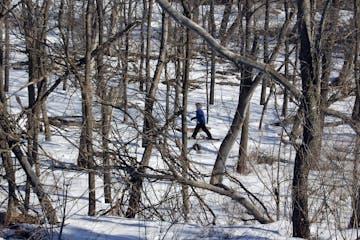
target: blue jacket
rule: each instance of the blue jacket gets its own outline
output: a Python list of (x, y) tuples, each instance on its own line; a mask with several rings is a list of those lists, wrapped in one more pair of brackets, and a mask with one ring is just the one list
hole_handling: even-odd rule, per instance
[(205, 115), (203, 111), (201, 110), (203, 109), (200, 109), (196, 110), (196, 118), (197, 122), (203, 125), (205, 125)]

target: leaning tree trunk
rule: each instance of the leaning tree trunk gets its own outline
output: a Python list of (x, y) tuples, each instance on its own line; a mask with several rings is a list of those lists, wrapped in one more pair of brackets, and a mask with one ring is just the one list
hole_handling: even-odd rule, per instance
[[(33, 16), (34, 7), (31, 3), (26, 6), (22, 8), (25, 17), (24, 22), (26, 45), (28, 56), (28, 79), (29, 83), (37, 80), (39, 76), (37, 75), (39, 63), (35, 62), (38, 58), (36, 56), (36, 46), (37, 34)], [(27, 88), (28, 90), (28, 105), (29, 109), (27, 116), (27, 155), (29, 159), (29, 163), (33, 166), (37, 160), (38, 147), (37, 143), (38, 135), (38, 112), (39, 107), (34, 107), (36, 96), (35, 84), (29, 84)], [(30, 179), (27, 179), (25, 190), (25, 201), (24, 206), (26, 213), (29, 209), (30, 201)], [(37, 174), (40, 173), (36, 170)]]
[(215, 164), (213, 168), (210, 183), (214, 185), (222, 185), (223, 177), (226, 170), (225, 166), (226, 160), (235, 141), (243, 125), (246, 116), (246, 112), (248, 108), (252, 94), (255, 89), (253, 85), (251, 88), (241, 88), (239, 96), (238, 103), (235, 115), (229, 130), (222, 143), (221, 144), (216, 160)]
[[(28, 56), (28, 64), (29, 72), (28, 70), (29, 83), (34, 83), (28, 85), (28, 101), (29, 109), (28, 113), (27, 130), (28, 137), (27, 154), (30, 164), (35, 164), (36, 173), (39, 177), (40, 174), (40, 165), (38, 153), (39, 151), (39, 142), (38, 142), (40, 127), (40, 119), (41, 105), (45, 106), (44, 103), (39, 104), (35, 104), (36, 98), (41, 98), (41, 96), (44, 92), (46, 85), (45, 70), (46, 58), (45, 54), (46, 54), (44, 43), (46, 41), (47, 27), (50, 4), (51, 4), (49, 0), (43, 1), (41, 6), (37, 3), (27, 2), (29, 3), (22, 3), (22, 11), (24, 18), (25, 43)], [(25, 192), (25, 209), (29, 209), (30, 193), (30, 184), (28, 180)]]
[(1, 102), (0, 107), (0, 141), (6, 141), (10, 150), (13, 152), (15, 156), (18, 160), (27, 177), (28, 178), (34, 192), (37, 196), (46, 218), (50, 224), (54, 224), (58, 222), (56, 211), (51, 202), (48, 196), (45, 192), (39, 179), (33, 170), (26, 155), (22, 151), (20, 145), (22, 144), (21, 140), (15, 131), (16, 127), (12, 121), (12, 119), (8, 112), (7, 113), (6, 108)]

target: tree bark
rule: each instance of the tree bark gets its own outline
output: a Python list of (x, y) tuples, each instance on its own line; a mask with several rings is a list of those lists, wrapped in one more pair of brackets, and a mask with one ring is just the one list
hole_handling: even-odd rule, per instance
[[(10, 19), (9, 14), (6, 14), (4, 18), (5, 36), (5, 44), (4, 63), (4, 88), (5, 92), (8, 92), (9, 91), (9, 87), (10, 69), (10, 24)], [(6, 9), (9, 9), (11, 2), (11, 0), (5, 0), (4, 3), (4, 7), (5, 5)]]
[(245, 115), (244, 123), (242, 127), (241, 135), (241, 139), (239, 149), (239, 153), (236, 166), (236, 171), (240, 174), (246, 174), (248, 170), (247, 166), (248, 158), (248, 150), (247, 152), (248, 144), (248, 133), (249, 135), (248, 127), (250, 114), (250, 110), (248, 109), (246, 112), (246, 117)]
[[(150, 57), (151, 45), (150, 47), (151, 41), (151, 25), (153, 6), (153, 0), (149, 0), (149, 6), (147, 16), (147, 29), (146, 48), (146, 62), (145, 60), (146, 66), (145, 86), (146, 93), (148, 94), (150, 90), (151, 83), (150, 82)], [(144, 136), (142, 142), (142, 146), (145, 147), (146, 147), (148, 143), (147, 141), (146, 132), (148, 127), (146, 124), (146, 122), (144, 122), (144, 129), (143, 127)], [(146, 119), (146, 117), (143, 118)]]
[[(210, 94), (209, 103), (210, 105), (214, 105), (215, 101), (215, 83), (216, 69), (215, 71), (216, 65), (216, 55), (214, 50), (212, 48), (211, 51), (211, 71), (210, 90)], [(209, 19), (210, 33), (212, 37), (215, 37), (216, 32), (215, 15), (215, 11), (214, 0), (211, 0), (210, 5), (210, 17)]]
[[(269, 35), (268, 37), (269, 31), (269, 24), (270, 20), (269, 17), (270, 7), (269, 0), (266, 0), (265, 3), (265, 12), (264, 31), (264, 42), (263, 47), (264, 51), (263, 55), (264, 59), (264, 63), (268, 63), (269, 59)], [(267, 86), (268, 82), (266, 77), (264, 77), (262, 83), (261, 93), (260, 102), (261, 105), (264, 105), (266, 101), (266, 94)]]
[(221, 40), (221, 44), (224, 45), (227, 33), (227, 27), (229, 23), (230, 19), (233, 2), (233, 0), (230, 0), (226, 1), (222, 18), (219, 29), (219, 36)]
[[(140, 39), (141, 43), (140, 50), (140, 62), (138, 75), (139, 79), (139, 89), (140, 91), (144, 91), (144, 76), (143, 71), (144, 73), (145, 51), (145, 39), (144, 26), (145, 24), (143, 20), (140, 27)], [(142, 15), (145, 17), (147, 14), (147, 0), (143, 0), (143, 10)]]
[(0, 140), (1, 154), (1, 158), (2, 158), (5, 171), (5, 177), (7, 181), (8, 185), (8, 204), (7, 208), (5, 221), (5, 225), (8, 225), (13, 222), (13, 217), (16, 212), (16, 182), (15, 171), (11, 157), (11, 148), (10, 150), (9, 145), (5, 140), (1, 139)]
[[(5, 92), (3, 72), (4, 72), (4, 66), (3, 62), (4, 56), (3, 58), (4, 47), (2, 43), (3, 41), (3, 22), (4, 18), (2, 17), (0, 17), (0, 44), (1, 42), (0, 49), (0, 101), (3, 103), (5, 103)], [(1, 15), (3, 15), (5, 10), (5, 6), (2, 6), (2, 3), (0, 6), (0, 11)]]
[(320, 83), (318, 78), (314, 74), (314, 62), (313, 54), (314, 52), (311, 19), (311, 5), (310, 0), (298, 0), (298, 24), (300, 40), (300, 51), (299, 60), (300, 58), (302, 86), (304, 97), (302, 104), (304, 115), (304, 122), (302, 142), (296, 153), (292, 187), (292, 195), (293, 213), (292, 217), (293, 229), (293, 237), (310, 238), (310, 228), (308, 204), (308, 177), (311, 166), (319, 157), (319, 141), (321, 137), (320, 118)]
[[(46, 57), (45, 45), (49, 12), (51, 2), (48, 0), (41, 3), (43, 4), (28, 2), (22, 2), (22, 11), (24, 18), (23, 22), (25, 35), (25, 42), (28, 58), (28, 96), (29, 112), (28, 110), (27, 129), (28, 140), (27, 149), (27, 154), (30, 164), (35, 164), (36, 174), (40, 176), (40, 164), (38, 155), (39, 147), (38, 141), (40, 129), (40, 120), (41, 106), (46, 107), (44, 103), (45, 99), (41, 97), (45, 91), (46, 83), (45, 71)], [(26, 184), (25, 209), (29, 209), (30, 187), (29, 182)], [(36, 99), (40, 99), (44, 100), (38, 104), (36, 104)], [(42, 112), (46, 115), (46, 109)], [(49, 129), (47, 129), (47, 134), (49, 134)]]
[[(256, 28), (252, 23), (252, 3), (246, 0), (244, 9), (245, 21), (245, 34), (243, 38), (243, 48), (244, 54), (251, 56), (256, 60), (257, 48), (257, 37), (252, 30)], [(248, 154), (247, 150), (248, 146), (248, 134), (249, 122), (250, 106), (248, 106), (245, 115), (244, 121), (242, 127), (241, 136), (240, 140), (239, 153), (236, 169), (238, 173), (246, 173), (247, 169), (247, 164)], [(253, 75), (252, 68), (247, 66), (243, 66), (241, 73), (241, 88), (248, 92), (251, 88)], [(252, 37), (253, 39), (253, 45), (251, 48)]]
[[(183, 95), (182, 102), (182, 107), (183, 111), (181, 117), (182, 137), (181, 156), (182, 174), (185, 178), (188, 174), (189, 166), (189, 162), (187, 154), (187, 109), (188, 95), (190, 72), (190, 66), (192, 54), (192, 40), (193, 38), (192, 33), (188, 27), (186, 30), (185, 53), (185, 57), (183, 66), (182, 95)], [(189, 220), (188, 217), (190, 211), (189, 192), (189, 187), (185, 185), (182, 186), (183, 210), (184, 218), (186, 222)], [(183, 1), (182, 0), (184, 11), (184, 15), (191, 19), (191, 11), (192, 5)]]
[[(156, 68), (151, 86), (149, 90), (146, 94), (145, 102), (144, 119), (144, 127), (145, 131), (143, 135), (147, 144), (144, 151), (138, 172), (146, 172), (146, 168), (148, 167), (150, 159), (154, 144), (156, 140), (155, 131), (155, 119), (153, 115), (153, 109), (155, 101), (155, 95), (156, 95), (161, 76), (166, 60), (166, 47), (168, 39), (168, 18), (163, 11), (162, 20), (162, 37), (159, 56), (158, 62)], [(142, 187), (144, 179), (136, 175), (131, 177), (130, 181), (131, 183), (130, 197), (129, 202), (129, 206), (126, 212), (126, 218), (134, 218), (139, 210), (141, 199), (141, 195)]]
[(94, 128), (92, 109), (92, 88), (91, 84), (92, 68), (92, 53), (95, 34), (92, 27), (93, 18), (95, 9), (93, 0), (89, 0), (87, 4), (86, 10), (85, 33), (85, 41), (86, 45), (85, 54), (85, 74), (84, 79), (80, 79), (80, 83), (82, 100), (82, 124), (79, 149), (78, 163), (81, 167), (85, 167), (89, 169), (88, 178), (89, 194), (88, 211), (88, 215), (93, 216), (96, 214), (96, 207), (95, 184), (95, 174), (93, 170), (94, 166), (93, 133), (93, 126)]
[(214, 166), (212, 172), (210, 183), (214, 185), (222, 185), (223, 177), (226, 171), (225, 164), (229, 153), (243, 125), (246, 116), (246, 112), (248, 108), (250, 101), (252, 95), (255, 89), (255, 85), (254, 83), (248, 88), (241, 88), (237, 107), (236, 112), (229, 130), (222, 143), (221, 144)]

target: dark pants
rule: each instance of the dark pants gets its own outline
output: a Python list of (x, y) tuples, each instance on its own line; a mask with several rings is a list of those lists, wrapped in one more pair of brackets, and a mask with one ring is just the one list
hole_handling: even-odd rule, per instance
[(205, 124), (197, 123), (197, 124), (192, 135), (193, 138), (196, 138), (196, 136), (199, 130), (201, 129), (206, 133), (208, 138), (212, 138), (212, 136), (208, 129), (206, 128)]

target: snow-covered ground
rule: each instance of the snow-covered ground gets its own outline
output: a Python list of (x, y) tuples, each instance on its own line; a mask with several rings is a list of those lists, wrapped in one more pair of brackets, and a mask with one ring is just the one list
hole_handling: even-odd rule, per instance
[[(251, 221), (245, 225), (239, 218), (244, 212), (239, 204), (225, 197), (206, 191), (199, 191), (216, 214), (216, 225), (210, 225), (204, 226), (198, 223), (187, 224), (175, 221), (146, 220), (142, 218), (135, 219), (113, 216), (102, 216), (109, 208), (109, 204), (104, 203), (102, 188), (103, 184), (101, 176), (97, 176), (97, 206), (98, 216), (94, 217), (87, 216), (88, 193), (88, 180), (86, 172), (54, 168), (54, 165), (68, 164), (70, 166), (76, 163), (78, 151), (76, 147), (79, 140), (79, 127), (52, 128), (52, 141), (45, 141), (41, 135), (41, 145), (45, 152), (41, 155), (42, 167), (42, 180), (48, 193), (50, 193), (59, 215), (64, 219), (64, 228), (49, 226), (44, 226), (49, 237), (57, 238), (61, 231), (62, 239), (290, 239), (291, 233), (291, 179), (295, 151), (286, 144), (279, 147), (281, 128), (271, 125), (274, 121), (278, 120), (274, 105), (270, 104), (265, 116), (263, 128), (259, 130), (258, 126), (261, 115), (262, 108), (259, 104), (260, 90), (255, 92), (252, 99), (250, 119), (250, 152), (265, 155), (278, 155), (281, 161), (271, 164), (259, 164), (252, 159), (249, 163), (250, 174), (243, 176), (237, 175), (234, 170), (237, 158), (238, 147), (234, 146), (227, 163), (229, 172), (236, 177), (249, 190), (260, 198), (266, 205), (271, 215), (276, 218), (275, 201), (272, 194), (273, 189), (279, 181), (281, 199), (280, 220), (271, 224), (261, 225)], [(194, 141), (189, 140), (189, 156), (192, 168), (205, 175), (210, 175), (222, 139), (226, 134), (231, 122), (237, 103), (239, 87), (219, 84), (216, 88), (216, 102), (209, 110), (209, 126), (213, 135), (220, 138), (220, 141), (199, 141), (202, 147), (200, 151), (190, 150)], [(79, 91), (75, 89), (64, 91), (59, 88), (49, 97), (48, 108), (50, 116), (72, 116), (81, 114), (81, 97)], [(195, 123), (190, 121), (195, 111), (195, 102), (202, 102), (205, 107), (206, 92), (204, 88), (190, 91), (189, 106), (189, 126), (193, 127)], [(23, 84), (20, 77), (23, 73), (13, 73), (12, 78), (12, 91), (26, 101), (26, 90), (17, 91)], [(314, 226), (313, 231), (333, 237), (334, 232), (326, 226), (322, 229)], [(134, 146), (133, 153), (140, 159), (143, 150), (140, 146), (140, 139)], [(164, 189), (168, 183), (160, 182), (150, 186), (160, 189)], [(240, 187), (226, 181), (231, 187), (240, 192), (244, 192)], [(161, 160), (155, 154), (152, 162), (159, 165)], [(11, 105), (16, 113), (17, 104), (12, 97)], [(159, 88), (159, 96), (164, 96), (164, 85)], [(237, 82), (236, 76), (232, 76), (226, 81)], [(156, 190), (151, 196), (156, 198)], [(139, 95), (133, 94), (137, 99)], [(11, 235), (11, 230), (6, 233)]]
[[(88, 174), (73, 168), (77, 160), (80, 129), (76, 126), (61, 128), (52, 126), (52, 141), (45, 141), (43, 135), (40, 136), (41, 148), (40, 156), (42, 173), (41, 178), (46, 191), (51, 196), (59, 216), (63, 222), (62, 226), (41, 225), (41, 227), (25, 225), (19, 227), (32, 229), (35, 235), (40, 232), (44, 238), (63, 239), (129, 239), (248, 239), (252, 240), (291, 239), (292, 230), (291, 223), (291, 185), (295, 151), (289, 144), (280, 144), (281, 128), (271, 124), (279, 120), (278, 105), (281, 101), (281, 95), (272, 98), (264, 115), (263, 126), (259, 130), (259, 124), (263, 109), (260, 103), (260, 86), (253, 95), (250, 108), (249, 141), (249, 152), (252, 157), (248, 163), (249, 175), (239, 175), (235, 173), (238, 150), (238, 143), (232, 149), (227, 162), (227, 171), (263, 202), (272, 217), (276, 219), (278, 211), (280, 220), (270, 224), (259, 224), (254, 221), (245, 221), (242, 217), (249, 217), (241, 206), (227, 197), (203, 190), (197, 192), (217, 217), (204, 220), (195, 202), (191, 210), (189, 224), (177, 220), (178, 213), (171, 210), (162, 209), (164, 213), (171, 212), (172, 216), (164, 216), (165, 221), (158, 218), (150, 219), (143, 217), (132, 219), (106, 214), (112, 206), (104, 202), (102, 176), (98, 175), (96, 180), (97, 216), (93, 217), (87, 216), (88, 194)], [(198, 141), (202, 148), (198, 152), (190, 148), (196, 142), (189, 139), (188, 148), (191, 170), (204, 176), (198, 179), (207, 182), (216, 158), (218, 149), (229, 128), (236, 109), (239, 92), (239, 80), (237, 75), (228, 75), (217, 78), (215, 104), (209, 107), (209, 125), (212, 133), (220, 141)], [(319, 179), (324, 182), (329, 181), (340, 183), (346, 187), (331, 191), (331, 201), (324, 196), (311, 197), (310, 206), (314, 213), (322, 201), (330, 205), (328, 215), (324, 214), (314, 220), (311, 231), (313, 236), (319, 239), (355, 239), (359, 233), (355, 230), (343, 230), (351, 214), (350, 210), (349, 177), (329, 170), (327, 178), (315, 171), (310, 174), (310, 182)], [(129, 100), (133, 105), (129, 110), (132, 117), (128, 124), (122, 122), (123, 112), (115, 108), (112, 130), (113, 142), (129, 139), (137, 134), (143, 122), (139, 109), (143, 108), (143, 94), (137, 91), (138, 86), (129, 84)], [(81, 93), (72, 85), (65, 91), (59, 88), (48, 97), (48, 116), (81, 116)], [(191, 79), (201, 83), (199, 88), (192, 89), (189, 94), (188, 123), (189, 127), (194, 127), (195, 123), (190, 120), (195, 114), (195, 102), (201, 102), (206, 109), (205, 66), (198, 60), (192, 63)], [(27, 90), (25, 86), (28, 75), (25, 70), (12, 69), (10, 74), (11, 78), (11, 86), (9, 110), (15, 115), (22, 110), (15, 97), (19, 97), (25, 107), (27, 103)], [(156, 203), (166, 191), (179, 191), (169, 187), (170, 183), (165, 181), (149, 182), (144, 186), (148, 192), (146, 203)], [(331, 130), (326, 130), (326, 136), (332, 140), (325, 143), (330, 149), (334, 142), (348, 144), (353, 136), (348, 127), (338, 127)], [(143, 151), (140, 138), (136, 138), (126, 146), (129, 154), (140, 161)], [(154, 112), (158, 112), (160, 120), (165, 105), (166, 89), (161, 83), (157, 96), (158, 101)], [(114, 171), (114, 198), (120, 198), (123, 189), (122, 176)], [(155, 150), (150, 164), (157, 168), (163, 168), (164, 164)], [(225, 178), (224, 183), (245, 196), (244, 189)], [(258, 163), (256, 156), (269, 156), (278, 160), (271, 163)], [(280, 201), (279, 210), (275, 207), (274, 188), (279, 191)], [(24, 185), (25, 179), (22, 171), (18, 171), (18, 185)], [(334, 107), (347, 111), (352, 106), (348, 102)], [(97, 118), (100, 112), (99, 105), (94, 98), (94, 113)], [(230, 65), (218, 64), (217, 70), (227, 72)], [(16, 230), (7, 228), (3, 235), (11, 236)], [(32, 201), (35, 206), (33, 211), (39, 211), (35, 196)], [(336, 212), (332, 211), (335, 204), (341, 204)], [(173, 131), (173, 137), (180, 137), (180, 132)], [(175, 94), (172, 90), (169, 98), (174, 99)], [(282, 21), (284, 16), (279, 14), (278, 21)], [(337, 168), (346, 169), (346, 163)], [(25, 57), (20, 55), (14, 61)], [(26, 124), (24, 119), (20, 124)], [(96, 147), (101, 144), (96, 142)]]

